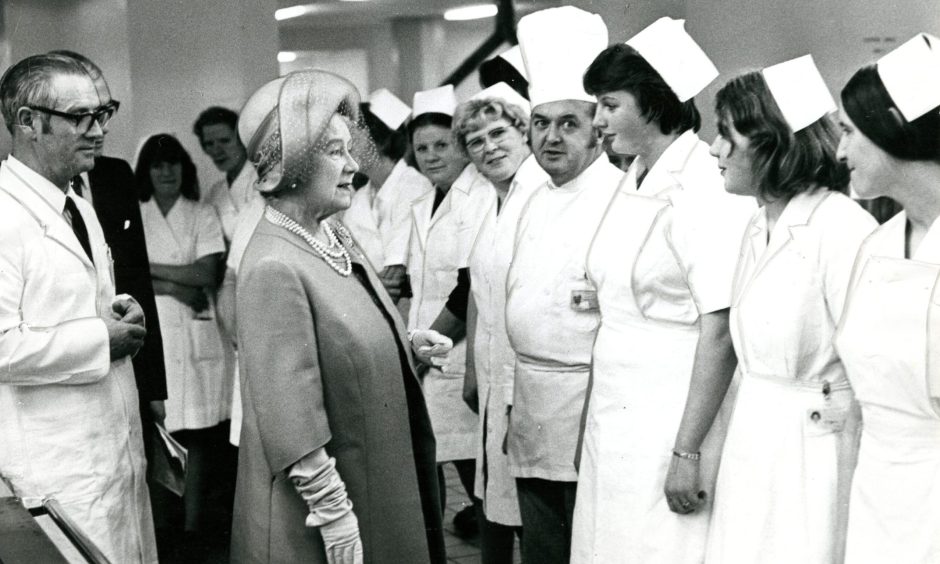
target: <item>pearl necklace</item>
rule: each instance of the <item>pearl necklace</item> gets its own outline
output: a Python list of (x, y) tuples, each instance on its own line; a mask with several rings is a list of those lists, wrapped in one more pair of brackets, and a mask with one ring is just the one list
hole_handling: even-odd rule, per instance
[(297, 222), (281, 212), (267, 205), (265, 212), (266, 218), (273, 223), (299, 236), (335, 271), (342, 276), (348, 277), (352, 271), (350, 254), (346, 248), (338, 239), (329, 222), (325, 221), (321, 223), (329, 242), (329, 246), (316, 239), (313, 235)]

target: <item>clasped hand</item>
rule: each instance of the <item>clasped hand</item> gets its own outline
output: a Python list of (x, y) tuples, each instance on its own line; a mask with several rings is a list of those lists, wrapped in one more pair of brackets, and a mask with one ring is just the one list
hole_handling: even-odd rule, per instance
[(112, 303), (112, 310), (109, 316), (102, 317), (108, 332), (110, 355), (112, 361), (136, 354), (142, 345), (146, 336), (145, 317), (142, 308), (134, 298), (126, 294), (122, 294), (115, 297)]

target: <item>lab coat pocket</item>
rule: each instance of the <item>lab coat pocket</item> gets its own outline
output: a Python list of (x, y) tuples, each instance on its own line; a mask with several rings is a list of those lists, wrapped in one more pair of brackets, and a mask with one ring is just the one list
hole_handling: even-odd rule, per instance
[(216, 323), (215, 319), (194, 319), (189, 322), (190, 336), (192, 347), (193, 362), (222, 359), (223, 354), (222, 342), (219, 329)]

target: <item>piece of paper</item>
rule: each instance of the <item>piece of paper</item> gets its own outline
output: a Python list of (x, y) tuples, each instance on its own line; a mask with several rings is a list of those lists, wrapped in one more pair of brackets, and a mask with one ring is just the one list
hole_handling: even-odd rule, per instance
[(187, 458), (187, 451), (170, 434), (161, 423), (155, 423), (153, 431), (153, 444), (154, 450), (153, 459), (149, 468), (152, 480), (162, 485), (177, 495), (182, 496), (185, 489), (185, 481)]

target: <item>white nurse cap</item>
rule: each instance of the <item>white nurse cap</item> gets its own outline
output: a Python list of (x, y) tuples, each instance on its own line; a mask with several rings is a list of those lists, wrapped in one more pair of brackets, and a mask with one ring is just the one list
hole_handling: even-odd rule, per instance
[(877, 71), (890, 97), (908, 122), (915, 120), (940, 105), (940, 39), (925, 33), (920, 33), (880, 59), (877, 63)]
[(457, 101), (453, 85), (448, 84), (443, 86), (415, 93), (413, 101), (413, 113), (414, 117), (427, 113), (438, 113), (452, 116), (457, 105)]
[(402, 101), (387, 89), (381, 88), (369, 94), (369, 111), (389, 128), (394, 131), (398, 129), (411, 113), (411, 109)]
[(595, 98), (584, 91), (583, 84), (584, 73), (597, 56), (608, 44), (608, 29), (600, 16), (570, 6), (542, 10), (525, 16), (518, 22), (517, 35), (529, 82), (529, 91), (532, 108), (545, 103), (566, 100), (578, 100), (596, 102)]
[(496, 98), (519, 107), (524, 111), (527, 116), (531, 111), (530, 102), (527, 100), (505, 82), (499, 82), (481, 91), (470, 98), (472, 100), (479, 100), (489, 98)]
[(762, 74), (776, 103), (793, 132), (797, 132), (837, 109), (834, 100), (814, 62), (812, 55), (806, 55), (801, 57), (771, 66), (763, 69)]
[(523, 59), (521, 50), (519, 46), (515, 45), (509, 49), (499, 54), (498, 57), (504, 60), (512, 66), (515, 70), (519, 72), (522, 77), (528, 80), (528, 78)]
[(710, 59), (689, 34), (684, 29), (685, 20), (675, 20), (664, 16), (637, 34), (625, 43), (635, 50), (657, 71), (682, 103), (695, 96), (720, 74)]

